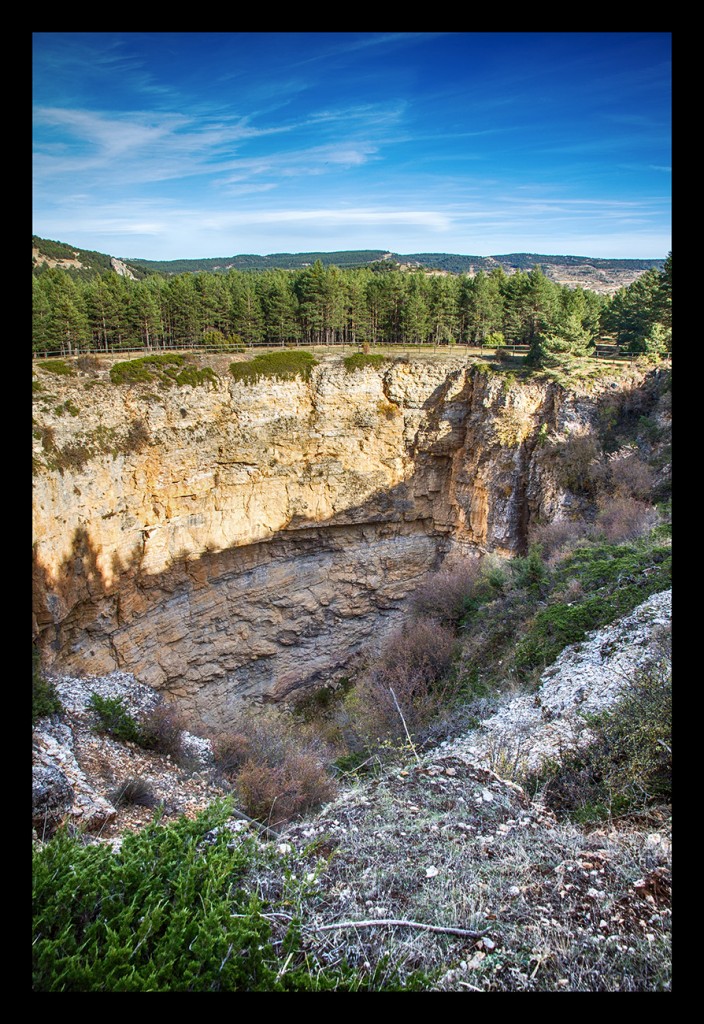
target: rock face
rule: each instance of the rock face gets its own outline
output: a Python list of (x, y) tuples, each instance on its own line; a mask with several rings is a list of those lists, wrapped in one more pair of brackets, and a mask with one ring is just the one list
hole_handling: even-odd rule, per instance
[(349, 373), (338, 359), (325, 361), (313, 370), (310, 380), (239, 382), (222, 372), (213, 385), (162, 389), (156, 384), (114, 385), (103, 375), (52, 379), (38, 371), (42, 386), (35, 407), (34, 560), (34, 631), (47, 665), (63, 671), (95, 675), (120, 669), (171, 695), (209, 725), (231, 720), (243, 698), (280, 700), (299, 687), (340, 678), (353, 658), (375, 644), (399, 619), (405, 596), (453, 550), (469, 556), (484, 549), (506, 554), (523, 551), (531, 523), (568, 516), (575, 498), (561, 481), (557, 454), (568, 438), (591, 431), (604, 393), (623, 384), (605, 383), (590, 394), (568, 392), (552, 382), (515, 382), (452, 357), (443, 361), (401, 360)]
[(33, 825), (40, 838), (50, 834), (68, 816), (76, 824), (88, 830), (96, 830), (116, 816), (115, 808), (94, 790), (78, 763), (75, 755), (73, 733), (69, 725), (42, 719), (33, 733)]
[(136, 277), (124, 262), (114, 257), (112, 257), (110, 261), (112, 268), (118, 275), (127, 277), (136, 281)]

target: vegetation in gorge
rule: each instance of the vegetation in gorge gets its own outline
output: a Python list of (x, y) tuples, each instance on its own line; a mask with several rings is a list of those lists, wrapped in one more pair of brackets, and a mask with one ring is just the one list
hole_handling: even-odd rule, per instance
[(51, 681), (46, 679), (41, 668), (39, 651), (33, 646), (32, 655), (32, 720), (35, 724), (40, 718), (60, 713), (62, 709), (58, 695)]
[(587, 718), (593, 741), (587, 746), (565, 752), (559, 761), (550, 761), (522, 780), (529, 791), (539, 791), (545, 804), (559, 814), (580, 822), (596, 821), (646, 811), (650, 806), (670, 803), (672, 794), (672, 681), (669, 660), (663, 651), (663, 657), (636, 675), (622, 699), (612, 709)]

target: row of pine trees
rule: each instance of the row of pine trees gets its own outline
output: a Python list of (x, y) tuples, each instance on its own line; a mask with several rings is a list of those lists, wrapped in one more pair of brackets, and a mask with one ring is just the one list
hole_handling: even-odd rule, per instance
[(406, 272), (381, 263), (377, 268), (343, 269), (318, 262), (304, 270), (230, 271), (226, 273), (184, 273), (168, 277), (156, 274), (137, 281), (108, 272), (83, 280), (62, 269), (45, 268), (33, 276), (33, 349), (38, 352), (106, 351), (137, 346), (153, 349), (211, 344), (229, 346), (320, 344), (530, 344), (534, 352), (562, 351), (584, 353), (600, 338), (642, 351), (666, 351), (671, 344), (671, 253), (662, 272), (650, 270), (610, 299), (590, 291), (555, 284), (537, 268), (507, 275), (501, 267), (474, 277)]

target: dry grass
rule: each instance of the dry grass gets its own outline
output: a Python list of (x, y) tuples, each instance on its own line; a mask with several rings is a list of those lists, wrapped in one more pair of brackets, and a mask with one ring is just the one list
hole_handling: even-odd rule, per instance
[[(289, 828), (283, 839), (300, 848), (316, 881), (317, 907), (303, 924), (311, 952), (321, 962), (347, 961), (358, 969), (372, 969), (385, 955), (404, 972), (421, 969), (433, 974), (432, 991), (659, 991), (669, 989), (670, 880), (666, 814), (655, 813), (643, 831), (634, 826), (609, 827), (586, 834), (572, 824), (560, 824), (538, 804), (531, 804), (520, 788), (458, 758), (441, 756), (392, 772), (335, 802), (317, 819)], [(477, 938), (440, 935), (398, 925), (316, 931), (321, 924), (371, 920), (407, 921), (486, 932)]]

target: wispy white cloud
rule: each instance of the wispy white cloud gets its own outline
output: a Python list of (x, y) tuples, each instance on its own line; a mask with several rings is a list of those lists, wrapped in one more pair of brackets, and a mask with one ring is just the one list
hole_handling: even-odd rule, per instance
[[(566, 239), (565, 253), (608, 255), (600, 244), (587, 253), (582, 238), (624, 239), (629, 229), (642, 245), (669, 230), (667, 103), (668, 63), (654, 59), (667, 51), (658, 34), (590, 34), (588, 43), (568, 33), (512, 34), (446, 33), (39, 33), (36, 48), (35, 183), (36, 233), (116, 254), (162, 258), (229, 253), (383, 247), (398, 251), (557, 251)], [(615, 58), (641, 53), (636, 64)]]

